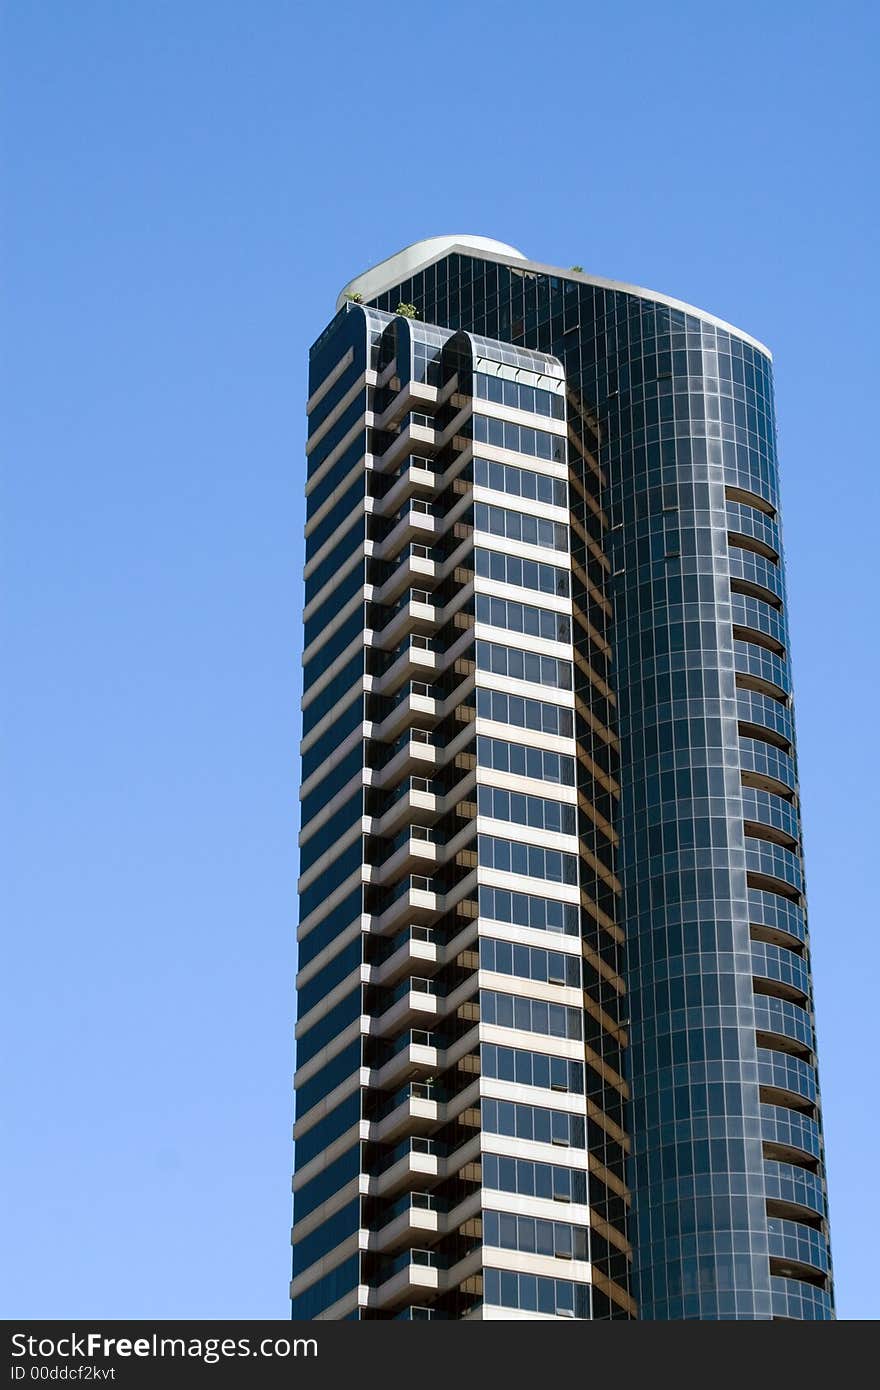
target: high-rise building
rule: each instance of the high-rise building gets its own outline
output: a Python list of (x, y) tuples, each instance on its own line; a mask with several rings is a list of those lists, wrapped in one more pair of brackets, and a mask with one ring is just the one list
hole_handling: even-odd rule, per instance
[(833, 1300), (803, 872), (770, 355), (758, 342), (701, 310), (631, 286), (531, 262), (511, 247), (474, 236), (424, 240), (352, 280), (310, 354), (292, 1310), (294, 1318), (464, 1318), (831, 1319)]

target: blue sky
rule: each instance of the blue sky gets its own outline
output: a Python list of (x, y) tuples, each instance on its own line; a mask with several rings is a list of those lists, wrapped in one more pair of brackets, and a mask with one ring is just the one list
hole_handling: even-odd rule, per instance
[(775, 357), (802, 778), (839, 1314), (876, 1318), (878, 1217), (877, 988), (877, 462), (871, 403), (876, 373), (876, 7), (867, 3), (632, 4), (480, 2), (384, 7), (375, 30), (361, 2), (304, 7), (291, 0), (8, 1), (3, 11), (5, 404), (3, 845), (6, 850), (3, 1057), (10, 1073), (2, 1183), (11, 1252), (2, 1300), (5, 1317), (285, 1317), (288, 1307), (302, 496), (307, 347), (330, 317), (338, 288), (360, 269), (422, 236), (467, 230), (509, 241), (537, 259), (649, 286), (705, 307), (771, 344)]

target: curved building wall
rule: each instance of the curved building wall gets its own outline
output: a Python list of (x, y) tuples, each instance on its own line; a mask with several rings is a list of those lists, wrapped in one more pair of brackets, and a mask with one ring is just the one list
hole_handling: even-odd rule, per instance
[(577, 445), (602, 476), (598, 501), (614, 618), (609, 625), (620, 739), (617, 872), (626, 934), (629, 1030), (631, 1236), (639, 1316), (650, 1319), (824, 1319), (834, 1316), (805, 910), (770, 359), (756, 344), (709, 319), (651, 298), (532, 268), (454, 253), (375, 299), (382, 310), (408, 301), (426, 320), (555, 353), (565, 365)]

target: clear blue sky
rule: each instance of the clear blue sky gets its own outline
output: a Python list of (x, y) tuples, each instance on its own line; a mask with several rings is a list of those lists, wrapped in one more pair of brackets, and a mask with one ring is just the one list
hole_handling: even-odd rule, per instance
[(878, 1316), (877, 867), (877, 368), (876, 6), (868, 3), (559, 3), (541, 6), (478, 0), (382, 8), (373, 30), (367, 3), (296, 4), (294, 0), (8, 0), (3, 7), (5, 359), (3, 851), (6, 855), (3, 1044), (11, 1094), (1, 1160), (11, 1253), (0, 1301), (5, 1317), (284, 1317), (288, 1311), (303, 453), (307, 347), (332, 314), (337, 289), (360, 269), (424, 235), (471, 230), (511, 242), (538, 259), (648, 286), (703, 306), (767, 341), (775, 352), (808, 868), (840, 1315)]

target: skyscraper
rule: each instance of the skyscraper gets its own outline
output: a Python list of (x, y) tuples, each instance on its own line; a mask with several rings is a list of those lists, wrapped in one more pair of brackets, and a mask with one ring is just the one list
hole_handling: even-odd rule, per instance
[(831, 1319), (833, 1301), (800, 828), (770, 356), (759, 343), (705, 312), (645, 290), (531, 262), (511, 247), (479, 237), (441, 237), (418, 243), (351, 281), (310, 355), (292, 1310), (295, 1318), (466, 1318)]

